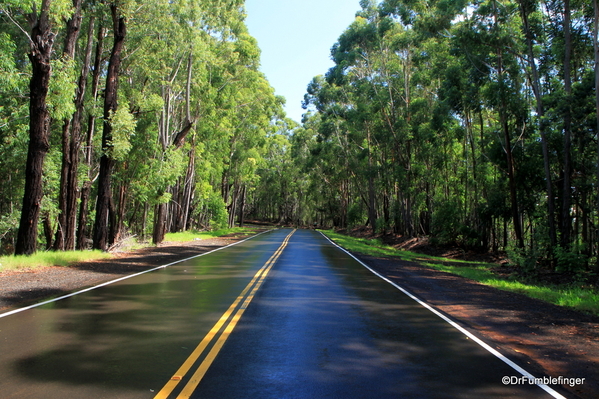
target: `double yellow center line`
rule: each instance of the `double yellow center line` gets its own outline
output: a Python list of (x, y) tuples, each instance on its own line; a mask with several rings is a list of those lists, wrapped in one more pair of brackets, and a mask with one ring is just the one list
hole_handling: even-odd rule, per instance
[[(190, 397), (201, 381), (210, 366), (240, 319), (249, 304), (265, 279), (272, 267), (276, 262), (296, 230), (294, 229), (284, 240), (281, 245), (262, 267), (258, 271), (250, 282), (194, 350), (165, 386), (158, 392), (154, 399), (166, 399), (183, 379), (191, 369), (198, 359), (214, 339), (218, 337), (212, 348), (198, 367), (176, 399), (185, 399)], [(228, 321), (228, 323), (222, 332), (218, 335), (222, 328)]]

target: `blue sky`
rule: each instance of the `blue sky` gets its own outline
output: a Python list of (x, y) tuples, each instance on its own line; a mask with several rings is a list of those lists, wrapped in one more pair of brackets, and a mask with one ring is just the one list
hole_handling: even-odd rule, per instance
[(256, 38), (261, 51), (261, 69), (275, 90), (276, 94), (284, 96), (287, 101), (286, 108), (287, 116), (299, 122), (304, 111), (300, 106), (307, 86), (314, 76), (324, 74), (334, 64), (330, 59), (330, 49), (344, 30), (353, 22), (356, 12), (360, 9), (359, 0), (246, 0), (245, 4), (247, 15), (246, 21), (250, 34)]

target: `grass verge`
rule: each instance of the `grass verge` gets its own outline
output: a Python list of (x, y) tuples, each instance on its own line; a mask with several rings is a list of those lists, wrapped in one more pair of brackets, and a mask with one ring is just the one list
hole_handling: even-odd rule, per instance
[(219, 237), (231, 234), (250, 234), (255, 232), (255, 229), (248, 227), (236, 227), (232, 228), (219, 229), (212, 231), (190, 231), (174, 233), (166, 233), (164, 241), (167, 242), (181, 242), (192, 241), (198, 239), (207, 239)]
[[(18, 255), (0, 256), (0, 272), (27, 269), (34, 269), (51, 266), (66, 266), (85, 261), (110, 258), (112, 254), (96, 250), (91, 251), (72, 251), (56, 252), (52, 251), (44, 252), (38, 252), (30, 256), (24, 255)], [(192, 232), (170, 233), (166, 234), (165, 241), (177, 242), (192, 241), (198, 239), (206, 239), (218, 237), (231, 234), (247, 234), (254, 233), (256, 229), (248, 228), (241, 228), (237, 227), (233, 228), (222, 229), (209, 232)], [(122, 250), (128, 251), (148, 246), (142, 243), (134, 242), (123, 244)]]
[(403, 260), (417, 262), (422, 265), (446, 272), (462, 276), (492, 287), (507, 291), (514, 292), (561, 306), (572, 308), (584, 312), (599, 315), (599, 293), (596, 289), (584, 287), (537, 285), (520, 281), (516, 278), (503, 278), (493, 273), (493, 269), (497, 265), (481, 262), (469, 262), (430, 256), (416, 253), (405, 250), (399, 250), (383, 244), (377, 239), (370, 239), (356, 238), (337, 233), (331, 230), (322, 230), (324, 234), (339, 245), (350, 251), (373, 256), (393, 257)]
[(97, 250), (91, 251), (76, 251), (54, 252), (38, 252), (30, 256), (24, 255), (12, 255), (0, 257), (0, 272), (4, 271), (24, 269), (35, 269), (40, 267), (55, 266), (67, 266), (75, 263), (97, 259), (102, 259), (111, 258), (110, 254)]

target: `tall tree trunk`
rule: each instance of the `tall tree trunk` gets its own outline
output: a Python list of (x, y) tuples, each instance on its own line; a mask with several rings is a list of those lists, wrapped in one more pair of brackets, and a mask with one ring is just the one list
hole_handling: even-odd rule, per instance
[(110, 153), (112, 146), (112, 127), (109, 121), (111, 114), (117, 110), (118, 104), (117, 100), (118, 84), (118, 78), (121, 61), (121, 55), (126, 35), (126, 21), (124, 17), (119, 15), (117, 4), (110, 5), (114, 27), (114, 41), (107, 72), (105, 94), (102, 146), (103, 152), (100, 162), (100, 172), (98, 180), (98, 195), (96, 207), (96, 217), (94, 228), (93, 248), (106, 251), (115, 238), (109, 233), (115, 229), (109, 228), (109, 221), (113, 219), (110, 213), (112, 193), (111, 187), (113, 170), (115, 162)]
[(514, 226), (514, 231), (519, 248), (524, 248), (524, 243), (518, 207), (516, 187), (514, 161), (511, 146), (511, 142), (508, 124), (505, 109), (501, 111), (500, 117), (505, 140), (507, 168), (509, 185), (512, 218)]
[(167, 203), (161, 203), (156, 205), (155, 212), (155, 218), (154, 225), (153, 229), (152, 242), (156, 245), (160, 244), (164, 239), (166, 231), (166, 209)]
[[(91, 193), (91, 188), (95, 178), (92, 178), (92, 171), (93, 139), (95, 128), (95, 117), (92, 111), (88, 118), (85, 151), (85, 162), (88, 167), (88, 174), (87, 179), (83, 184), (81, 190), (81, 198), (78, 222), (77, 241), (77, 249), (83, 250), (87, 248), (87, 219), (89, 207), (89, 200)], [(95, 104), (99, 90), (99, 85), (102, 62), (103, 47), (104, 37), (106, 33), (106, 27), (100, 26), (98, 30), (94, 66), (92, 77), (92, 91), (91, 96), (93, 100), (92, 103)], [(90, 33), (94, 30), (90, 28)]]
[[(596, 181), (597, 189), (597, 213), (599, 216), (599, 0), (593, 0), (594, 12), (594, 33), (593, 37), (595, 58), (595, 83), (596, 105), (596, 132), (598, 145), (597, 152), (597, 177)], [(597, 258), (597, 262), (595, 266), (595, 270), (596, 282), (599, 282), (599, 241), (597, 243), (596, 253)], [(599, 229), (596, 236), (598, 241), (599, 239)]]
[(125, 230), (125, 225), (124, 223), (126, 206), (128, 194), (128, 185), (124, 182), (120, 184), (118, 191), (119, 192), (118, 207), (118, 213), (116, 216), (116, 241), (118, 241)]
[[(165, 97), (165, 105), (163, 109), (161, 117), (160, 140), (164, 152), (170, 146), (178, 149), (182, 147), (186, 138), (193, 128), (196, 121), (191, 116), (190, 94), (193, 65), (193, 54), (190, 52), (188, 60), (186, 96), (186, 117), (181, 130), (174, 135), (172, 143), (168, 144), (169, 131), (169, 127), (172, 108), (170, 104), (171, 96), (170, 87), (163, 87), (163, 97)], [(159, 203), (155, 216), (153, 238), (153, 243), (158, 244), (163, 241), (166, 228), (166, 223), (168, 216), (168, 206)], [(179, 68), (177, 67), (170, 80), (172, 84), (176, 76)], [(168, 188), (159, 194), (161, 195), (169, 189)]]
[(499, 77), (502, 87), (501, 99), (500, 120), (501, 126), (504, 134), (507, 170), (509, 186), (512, 217), (514, 227), (514, 231), (516, 238), (518, 247), (523, 248), (524, 246), (524, 242), (518, 206), (516, 185), (514, 160), (511, 145), (511, 137), (508, 124), (507, 105), (505, 101), (505, 96), (502, 57), (502, 50), (498, 48), (499, 62), (498, 71)]
[(374, 172), (372, 152), (371, 139), (370, 129), (367, 125), (366, 129), (367, 131), (368, 155), (368, 217), (370, 225), (372, 229), (372, 235), (374, 236), (376, 233), (377, 222), (376, 217), (375, 199)]
[[(503, 64), (503, 48), (497, 46), (496, 51), (498, 59), (497, 73), (500, 86), (500, 106), (499, 113), (501, 126), (504, 136), (506, 157), (508, 180), (510, 193), (511, 211), (515, 234), (518, 247), (523, 248), (524, 242), (522, 228), (518, 206), (516, 185), (514, 160), (511, 145), (511, 135), (509, 130), (508, 117), (508, 109), (506, 101), (506, 88)], [(494, 6), (494, 21), (495, 27), (498, 27), (498, 23), (497, 6), (495, 1)]]
[[(59, 206), (58, 225), (54, 242), (54, 250), (74, 250), (76, 205), (77, 195), (77, 180), (79, 135), (81, 128), (81, 117), (83, 109), (83, 97), (87, 76), (86, 68), (89, 69), (89, 59), (87, 55), (91, 51), (88, 43), (86, 54), (86, 61), (81, 74), (85, 79), (80, 78), (75, 97), (75, 113), (72, 118), (64, 121), (62, 131), (62, 155), (61, 176), (59, 192)], [(81, 6), (82, 0), (73, 0), (74, 14), (67, 24), (63, 57), (70, 60), (74, 60), (76, 43), (79, 36), (81, 25)], [(93, 28), (93, 23), (89, 25)]]
[(555, 222), (555, 201), (553, 193), (553, 184), (551, 175), (548, 143), (546, 131), (547, 125), (544, 119), (544, 107), (542, 99), (541, 87), (539, 75), (535, 60), (533, 48), (533, 39), (528, 17), (532, 10), (527, 9), (525, 5), (527, 2), (520, 0), (520, 9), (527, 46), (528, 58), (528, 63), (531, 69), (532, 74), (531, 83), (536, 102), (536, 110), (539, 121), (539, 130), (541, 137), (547, 196), (548, 219), (548, 223), (551, 247), (554, 248), (557, 243), (557, 236)]
[(43, 165), (45, 157), (49, 150), (49, 112), (46, 101), (51, 73), (50, 61), (55, 35), (51, 31), (49, 12), (51, 0), (43, 0), (39, 16), (32, 13), (29, 18), (32, 27), (29, 58), (31, 62), (32, 72), (30, 83), (30, 124), (28, 152), (25, 173), (25, 187), (20, 222), (15, 250), (15, 254), (33, 254), (37, 248), (37, 241), (38, 223), (43, 193), (42, 182)]
[(180, 226), (180, 230), (185, 231), (187, 230), (189, 222), (189, 214), (190, 216), (194, 189), (195, 175), (195, 145), (196, 144), (192, 143), (192, 147), (189, 154), (189, 159), (183, 190), (182, 213), (182, 218)]
[(561, 244), (563, 248), (569, 248), (571, 243), (571, 237), (572, 219), (570, 210), (572, 203), (572, 198), (571, 177), (572, 173), (571, 156), (571, 113), (570, 100), (572, 92), (571, 83), (571, 57), (572, 53), (570, 0), (564, 0), (564, 44), (564, 87), (566, 95), (566, 106), (564, 118), (564, 164), (563, 195), (562, 202), (561, 227), (562, 232), (561, 239)]
[(246, 202), (246, 191), (247, 189), (245, 183), (242, 188), (241, 198), (241, 202), (239, 214), (239, 227), (243, 227), (244, 225), (244, 217)]
[[(231, 202), (229, 206), (228, 225), (229, 229), (230, 228), (234, 227), (235, 221), (235, 216), (237, 212), (237, 205), (239, 193), (239, 186), (236, 182), (233, 186)], [(279, 223), (281, 223), (283, 219), (283, 213), (280, 207), (279, 219)]]

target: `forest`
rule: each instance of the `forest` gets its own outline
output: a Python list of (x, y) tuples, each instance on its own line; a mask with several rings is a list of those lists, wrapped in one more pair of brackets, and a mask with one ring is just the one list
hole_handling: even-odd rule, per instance
[(292, 137), (300, 162), (310, 171), (316, 214), (337, 226), (356, 226), (366, 221), (373, 232), (400, 234), (405, 237), (428, 236), (433, 243), (455, 245), (472, 250), (508, 252), (511, 261), (528, 273), (544, 267), (584, 280), (596, 278), (599, 270), (598, 132), (599, 54), (597, 39), (598, 1), (556, 0), (423, 1), (413, 0), (388, 0), (381, 3), (364, 0), (355, 22), (342, 33), (330, 52), (336, 65), (309, 83), (304, 105), (308, 111), (302, 128)]
[(281, 145), (278, 137), (287, 124), (282, 111), (283, 99), (277, 97), (259, 68), (260, 51), (255, 40), (246, 30), (242, 1), (127, 1), (47, 0), (30, 2), (0, 1), (1, 90), (0, 105), (0, 235), (3, 251), (29, 255), (39, 248), (58, 250), (94, 248), (106, 250), (125, 236), (151, 237), (154, 243), (162, 242), (165, 232), (233, 225), (235, 216), (245, 214), (248, 193), (255, 189), (259, 169), (265, 168), (268, 152)]
[(431, 243), (479, 251), (505, 251), (524, 272), (545, 267), (589, 282), (599, 276), (599, 100), (598, 0), (362, 0), (354, 21), (330, 47), (334, 66), (307, 83), (302, 124), (285, 118), (283, 102), (260, 71), (260, 49), (245, 25), (244, 0), (139, 1), (45, 0), (30, 1), (0, 0), (0, 240), (2, 253), (30, 254), (38, 250), (108, 249), (130, 235), (160, 243), (166, 232), (225, 227), (255, 220), (288, 225), (368, 229), (372, 235), (391, 234), (407, 237), (428, 237)]

